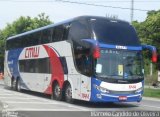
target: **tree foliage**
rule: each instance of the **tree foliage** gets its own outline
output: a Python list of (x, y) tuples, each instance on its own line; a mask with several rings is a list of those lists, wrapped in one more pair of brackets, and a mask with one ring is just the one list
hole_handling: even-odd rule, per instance
[[(148, 12), (146, 20), (142, 22), (138, 22), (136, 21), (132, 22), (132, 23), (136, 29), (141, 42), (141, 43), (145, 44), (152, 45), (156, 46), (158, 54), (160, 51), (160, 10), (157, 11), (150, 11)], [(148, 59), (150, 54), (147, 52), (146, 51), (145, 58), (146, 56), (146, 62), (147, 60), (148, 62), (147, 57)], [(157, 68), (155, 69), (160, 69), (160, 61), (159, 59), (157, 65), (156, 63)]]
[(4, 49), (5, 41), (8, 37), (18, 34), (28, 31), (41, 27), (45, 26), (52, 23), (49, 18), (49, 16), (46, 16), (45, 13), (42, 13), (40, 14), (36, 17), (32, 18), (28, 16), (26, 17), (22, 16), (12, 23), (11, 24), (7, 24), (7, 26), (2, 30), (0, 30), (0, 68), (4, 67), (3, 66), (4, 54)]

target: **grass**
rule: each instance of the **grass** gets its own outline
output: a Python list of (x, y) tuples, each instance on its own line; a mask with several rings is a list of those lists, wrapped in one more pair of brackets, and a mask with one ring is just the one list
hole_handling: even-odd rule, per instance
[(144, 95), (143, 96), (147, 97), (160, 98), (160, 89), (146, 88), (144, 90)]

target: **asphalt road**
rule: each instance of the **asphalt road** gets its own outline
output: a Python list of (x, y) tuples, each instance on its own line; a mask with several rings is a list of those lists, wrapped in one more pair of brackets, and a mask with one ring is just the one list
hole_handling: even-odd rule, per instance
[[(65, 102), (61, 101), (59, 101), (51, 100), (49, 96), (47, 95), (42, 94), (34, 92), (27, 91), (19, 92), (14, 91), (4, 87), (3, 84), (0, 84), (0, 107), (1, 115), (4, 117), (81, 117), (102, 116), (106, 116), (104, 113), (110, 114), (110, 112), (121, 112), (125, 111), (126, 112), (131, 112), (129, 111), (135, 112), (139, 111), (140, 112), (155, 111), (159, 112), (156, 114), (160, 116), (160, 100), (157, 99), (147, 98), (144, 97), (142, 101), (139, 103), (133, 102), (135, 103), (92, 103), (81, 101), (76, 101), (75, 104), (69, 104)], [(97, 113), (99, 112), (103, 112), (103, 114), (102, 113)], [(148, 117), (152, 117), (154, 115), (150, 116)]]

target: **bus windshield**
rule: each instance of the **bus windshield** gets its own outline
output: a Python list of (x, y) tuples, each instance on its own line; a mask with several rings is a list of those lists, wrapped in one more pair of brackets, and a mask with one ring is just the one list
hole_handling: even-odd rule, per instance
[(97, 19), (93, 20), (93, 19), (89, 22), (91, 22), (91, 26), (93, 31), (93, 37), (101, 43), (105, 43), (115, 45), (123, 45), (132, 46), (136, 46), (140, 45), (138, 37), (137, 37), (135, 29), (129, 24), (125, 22), (119, 21), (115, 21), (104, 19)]
[(125, 79), (132, 79), (143, 78), (143, 72), (144, 72), (143, 68), (142, 59), (142, 55), (140, 51), (129, 51), (125, 50), (107, 49), (101, 49), (101, 56), (96, 62), (96, 74), (98, 77), (107, 78)]

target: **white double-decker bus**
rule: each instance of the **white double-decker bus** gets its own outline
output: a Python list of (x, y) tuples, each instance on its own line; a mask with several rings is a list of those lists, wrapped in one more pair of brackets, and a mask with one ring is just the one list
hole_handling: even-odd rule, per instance
[(138, 38), (135, 30), (129, 23), (124, 21), (93, 16), (82, 16), (57, 24), (53, 24), (37, 29), (10, 37), (6, 41), (4, 77), (5, 84), (18, 91), (22, 89), (39, 92), (52, 95), (50, 96), (57, 100), (65, 100), (72, 103), (74, 99), (96, 102), (122, 102), (120, 101), (131, 102), (135, 101), (137, 102), (141, 101), (143, 92), (144, 80), (144, 73), (142, 51), (144, 49), (150, 49), (152, 53), (152, 61), (156, 63), (156, 50), (154, 46), (141, 45)]

